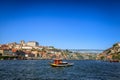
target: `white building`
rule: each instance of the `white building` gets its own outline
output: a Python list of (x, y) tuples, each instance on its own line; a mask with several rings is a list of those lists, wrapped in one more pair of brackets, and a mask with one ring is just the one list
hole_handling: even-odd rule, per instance
[(113, 46), (117, 46), (120, 47), (120, 42), (113, 44)]
[(120, 47), (120, 43), (117, 43), (119, 47)]
[(36, 49), (42, 50), (43, 48), (44, 47), (36, 46), (33, 48)]
[(16, 49), (21, 49), (21, 45), (18, 44), (13, 47)]
[(28, 46), (33, 46), (31, 47), (39, 46), (39, 43), (34, 41), (30, 41), (25, 44)]
[(22, 49), (27, 49), (29, 50), (34, 49), (30, 46), (23, 46)]

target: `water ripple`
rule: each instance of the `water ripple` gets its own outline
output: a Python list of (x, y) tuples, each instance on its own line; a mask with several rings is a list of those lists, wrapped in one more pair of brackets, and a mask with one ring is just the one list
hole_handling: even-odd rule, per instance
[(3, 80), (119, 80), (120, 78), (120, 63), (114, 63), (98, 61), (86, 60), (71, 60), (67, 62), (74, 62), (74, 66), (68, 67), (52, 67), (48, 64), (50, 60), (2, 60), (4, 61), (0, 61), (0, 79)]

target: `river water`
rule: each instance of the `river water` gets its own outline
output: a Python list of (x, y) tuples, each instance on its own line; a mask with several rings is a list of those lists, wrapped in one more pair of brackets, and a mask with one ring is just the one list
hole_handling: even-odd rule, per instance
[(51, 61), (49, 60), (1, 60), (0, 63), (0, 80), (120, 80), (120, 63), (113, 63), (100, 61), (88, 60), (68, 60), (68, 62), (73, 62), (74, 64), (74, 66), (66, 67), (51, 67), (48, 63)]

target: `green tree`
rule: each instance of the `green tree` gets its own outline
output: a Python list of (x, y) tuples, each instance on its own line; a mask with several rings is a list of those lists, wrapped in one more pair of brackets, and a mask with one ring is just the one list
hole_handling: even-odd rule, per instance
[(101, 56), (100, 58), (101, 60), (105, 60), (105, 56)]

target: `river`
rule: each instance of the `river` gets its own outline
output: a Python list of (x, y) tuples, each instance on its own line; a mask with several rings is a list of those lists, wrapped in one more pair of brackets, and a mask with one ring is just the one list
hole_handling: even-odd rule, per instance
[(100, 61), (90, 60), (68, 60), (68, 62), (73, 62), (74, 64), (74, 66), (66, 67), (51, 67), (48, 63), (51, 61), (49, 60), (1, 60), (0, 63), (0, 80), (120, 80), (120, 63), (113, 63)]

